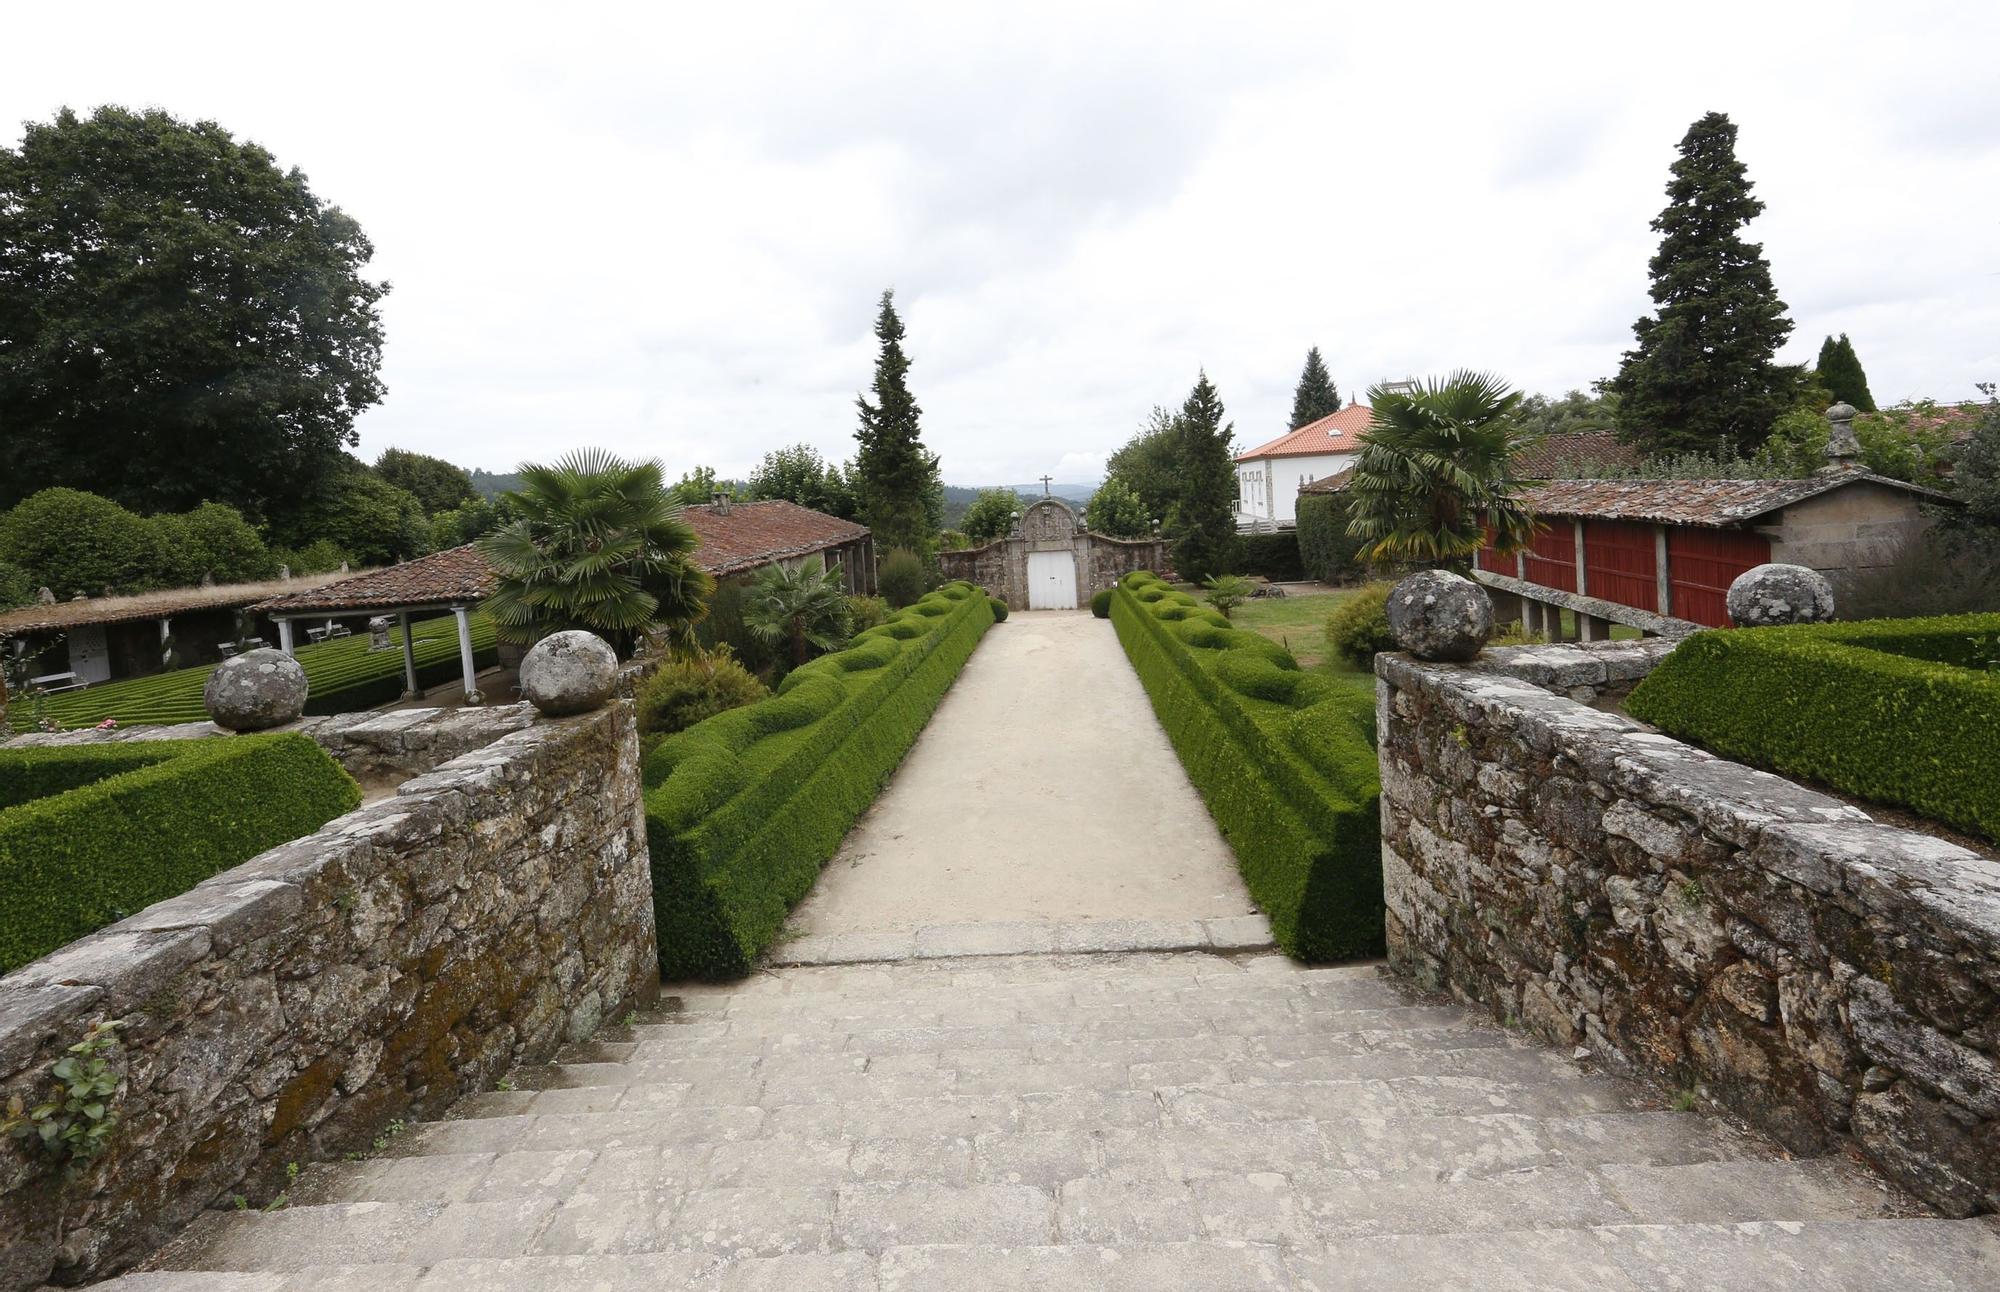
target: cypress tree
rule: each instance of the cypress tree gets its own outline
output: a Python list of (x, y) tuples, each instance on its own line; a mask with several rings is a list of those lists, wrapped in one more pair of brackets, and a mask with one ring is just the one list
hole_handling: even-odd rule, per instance
[(1843, 333), (1837, 340), (1829, 335), (1822, 344), (1814, 371), (1821, 382), (1836, 399), (1846, 402), (1863, 412), (1877, 412), (1864, 371), (1847, 334)]
[(1295, 430), (1302, 426), (1339, 411), (1340, 403), (1338, 391), (1316, 345), (1309, 350), (1296, 390), (1289, 428)]
[(943, 498), (937, 456), (928, 452), (920, 437), (920, 409), (906, 385), (910, 362), (902, 347), (905, 329), (893, 305), (893, 290), (883, 291), (875, 330), (880, 346), (873, 383), (874, 403), (865, 396), (857, 396), (860, 420), (853, 474), (863, 522), (872, 529), (878, 553), (904, 548), (927, 557), (935, 548), (937, 527), (932, 518)]
[(1235, 514), (1239, 491), (1233, 455), (1233, 424), (1223, 424), (1224, 405), (1203, 371), (1175, 420), (1178, 480), (1168, 522), (1175, 541), (1175, 567), (1182, 578), (1194, 580), (1236, 572), (1240, 546), (1236, 530)]
[(1735, 154), (1737, 127), (1722, 113), (1709, 113), (1692, 125), (1682, 141), (1667, 189), (1669, 204), (1651, 224), (1662, 240), (1650, 263), (1651, 295), (1659, 310), (1635, 323), (1636, 348), (1625, 353), (1621, 370), (1607, 388), (1621, 397), (1616, 422), (1621, 436), (1652, 454), (1690, 451), (1745, 456), (1761, 443), (1791, 400), (1798, 373), (1773, 363), (1776, 350), (1792, 329), (1759, 244), (1744, 242), (1739, 230), (1764, 209)]

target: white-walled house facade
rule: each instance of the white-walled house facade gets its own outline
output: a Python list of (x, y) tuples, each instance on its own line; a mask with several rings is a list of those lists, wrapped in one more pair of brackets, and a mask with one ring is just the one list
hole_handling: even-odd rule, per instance
[(1301, 486), (1334, 474), (1353, 464), (1361, 448), (1360, 436), (1372, 422), (1372, 409), (1357, 402), (1237, 456), (1236, 463), (1239, 486), (1238, 523), (1245, 526), (1288, 526), (1296, 523), (1296, 499)]

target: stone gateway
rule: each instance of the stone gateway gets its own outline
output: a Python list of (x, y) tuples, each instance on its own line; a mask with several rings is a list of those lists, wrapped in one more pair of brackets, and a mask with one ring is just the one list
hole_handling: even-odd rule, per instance
[(1157, 536), (1127, 541), (1087, 530), (1073, 505), (1063, 499), (1047, 496), (1026, 507), (1012, 533), (978, 548), (940, 553), (941, 574), (947, 579), (964, 579), (983, 586), (1012, 610), (1077, 608), (1127, 574), (1140, 570), (1165, 571), (1168, 560), (1165, 542)]

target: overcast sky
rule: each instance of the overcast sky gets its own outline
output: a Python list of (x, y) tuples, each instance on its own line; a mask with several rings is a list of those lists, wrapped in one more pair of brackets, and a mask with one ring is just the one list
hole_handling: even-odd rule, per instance
[(892, 285), (904, 312), (926, 436), (952, 484), (1091, 479), (1155, 403), (1177, 403), (1205, 366), (1247, 446), (1281, 433), (1305, 349), (1320, 346), (1345, 397), (1380, 379), (1484, 367), (1528, 390), (1558, 393), (1612, 373), (1640, 312), (1668, 166), (1686, 126), (1708, 109), (1730, 113), (1766, 215), (1753, 225), (1797, 328), (1783, 358), (1809, 362), (1826, 333), (1851, 333), (1878, 400), (1969, 397), (2000, 368), (2000, 5), (1930, 4), (1423, 5), (789, 4), (467, 5), (448, 18), (432, 5), (189, 3), (12, 6), (0, 90), (0, 127), (111, 102), (215, 120), (304, 170), (318, 194), (356, 216), (376, 244), (374, 276), (387, 278), (385, 401), (359, 421), (364, 457), (395, 445), (498, 471), (587, 443), (739, 475), (770, 448), (804, 439), (837, 459), (852, 453), (853, 397), (870, 380), (876, 296)]

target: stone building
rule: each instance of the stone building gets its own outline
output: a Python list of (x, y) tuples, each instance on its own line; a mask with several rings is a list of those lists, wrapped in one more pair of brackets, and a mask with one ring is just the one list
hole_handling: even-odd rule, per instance
[(1165, 541), (1157, 536), (1134, 540), (1119, 539), (1087, 530), (1072, 505), (1060, 498), (1044, 497), (1026, 508), (1013, 532), (980, 548), (940, 553), (940, 568), (946, 579), (965, 579), (980, 585), (1013, 609), (1071, 609), (1087, 603), (1094, 594), (1115, 584), (1123, 575), (1140, 570), (1165, 571), (1169, 561)]

